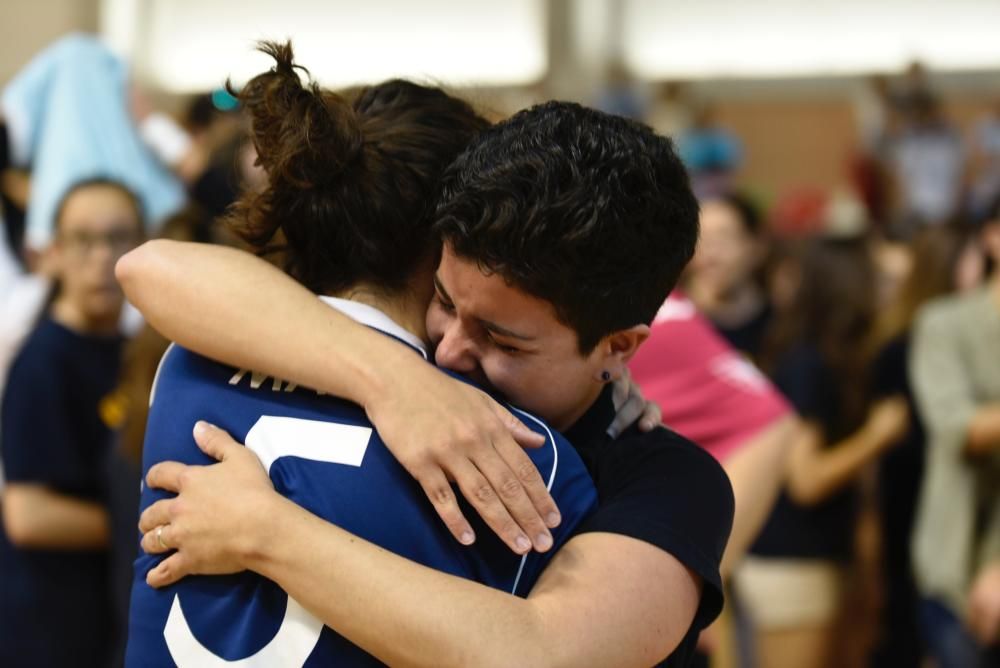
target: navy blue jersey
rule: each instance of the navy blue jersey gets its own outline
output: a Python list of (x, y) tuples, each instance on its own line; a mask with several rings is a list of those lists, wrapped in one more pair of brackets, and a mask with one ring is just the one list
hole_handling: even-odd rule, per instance
[[(175, 346), (165, 356), (154, 390), (144, 453), (143, 475), (154, 463), (170, 459), (193, 464), (210, 463), (192, 439), (192, 427), (199, 418), (214, 423), (256, 451), (278, 491), (306, 509), (348, 531), (421, 564), (522, 596), (527, 594), (556, 549), (544, 554), (515, 555), (485, 526), (469, 506), (462, 507), (479, 536), (473, 547), (463, 547), (450, 535), (420, 487), (394, 459), (358, 405), (261, 375), (232, 369)], [(240, 666), (349, 666), (378, 664), (373, 658), (326, 627), (270, 581), (251, 572), (228, 576), (191, 577), (158, 592), (145, 584), (145, 576), (162, 558), (143, 554), (136, 561), (130, 615), (127, 666), (207, 666), (242, 660)], [(517, 411), (527, 425), (546, 436), (546, 446), (529, 452), (563, 513), (562, 525), (552, 533), (557, 549), (597, 503), (593, 484), (577, 453), (565, 440), (534, 417)], [(142, 508), (167, 495), (157, 490), (143, 489)]]

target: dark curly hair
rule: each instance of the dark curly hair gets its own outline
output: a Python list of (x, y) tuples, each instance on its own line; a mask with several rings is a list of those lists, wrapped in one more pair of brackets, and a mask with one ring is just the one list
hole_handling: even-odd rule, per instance
[(481, 134), (448, 170), (435, 216), (437, 232), (458, 256), (478, 263), (527, 293), (552, 303), (560, 320), (577, 333), (580, 352), (587, 355), (605, 335), (642, 323), (650, 323), (693, 254), (698, 234), (698, 204), (690, 188), (688, 176), (669, 139), (636, 122), (565, 102), (548, 102), (519, 113)]
[(402, 291), (416, 266), (438, 247), (431, 231), (430, 215), (443, 171), (476, 135), (489, 125), (469, 104), (438, 89), (398, 79), (354, 89), (343, 95), (323, 90), (310, 81), (304, 86), (297, 71), (308, 72), (294, 62), (291, 44), (261, 43), (259, 49), (275, 59), (276, 67), (251, 79), (236, 95), (250, 116), (258, 161), (268, 174), (268, 187), (261, 193), (246, 193), (233, 207), (226, 222), (259, 254), (282, 253), (285, 271), (316, 293), (341, 291), (365, 280), (390, 293)]

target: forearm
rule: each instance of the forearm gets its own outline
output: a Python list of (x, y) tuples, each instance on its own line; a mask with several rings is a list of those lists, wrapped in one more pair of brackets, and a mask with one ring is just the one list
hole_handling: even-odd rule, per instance
[(549, 636), (535, 607), (528, 601), (473, 582), (426, 568), (356, 537), (324, 521), (282, 498), (270, 509), (266, 545), (249, 557), (249, 567), (274, 581), (331, 628), (390, 665), (432, 666), (509, 665), (515, 656), (519, 665), (550, 665), (555, 661), (557, 636)]
[(973, 416), (969, 425), (966, 444), (966, 452), (971, 455), (987, 455), (1000, 449), (1000, 402), (980, 407)]
[(790, 444), (798, 425), (795, 415), (788, 415), (765, 428), (725, 462), (724, 467), (732, 484), (735, 501), (735, 510), (732, 529), (720, 569), (724, 579), (731, 574), (733, 567), (741, 561), (763, 526), (785, 481), (785, 467)]
[(814, 436), (803, 434), (793, 448), (788, 471), (788, 488), (793, 499), (799, 503), (809, 505), (820, 503), (855, 479), (866, 465), (873, 460), (885, 445), (865, 430), (861, 429), (831, 446), (825, 448)]
[(406, 350), (326, 306), (289, 276), (249, 253), (216, 246), (158, 240), (147, 243), (120, 259), (115, 272), (129, 299), (163, 335), (196, 352), (240, 368), (251, 369), (342, 397), (363, 405), (381, 392), (382, 381), (391, 375), (395, 365), (407, 363)]
[(25, 549), (75, 550), (101, 549), (109, 544), (109, 519), (106, 509), (98, 503), (80, 499), (53, 491), (41, 485), (12, 483), (4, 489), (2, 506), (5, 529), (12, 543)]

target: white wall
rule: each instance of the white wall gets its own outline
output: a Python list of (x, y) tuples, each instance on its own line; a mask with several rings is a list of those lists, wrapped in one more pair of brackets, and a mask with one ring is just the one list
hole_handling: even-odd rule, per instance
[(61, 35), (74, 31), (93, 31), (97, 30), (98, 0), (0, 0), (0, 85), (5, 83), (30, 60), (32, 56)]
[(805, 77), (897, 71), (916, 58), (935, 70), (975, 70), (1000, 68), (1000, 39), (996, 39), (1000, 20), (1000, 2), (985, 0), (624, 0), (623, 41), (625, 62), (643, 78), (761, 77)]
[(119, 13), (131, 13), (135, 34), (127, 34), (127, 21), (107, 24), (118, 42), (131, 50), (138, 69), (150, 82), (172, 92), (197, 91), (219, 86), (230, 75), (238, 84), (269, 65), (268, 59), (252, 51), (255, 40), (293, 38), (297, 56), (323, 85), (335, 87), (399, 76), (430, 79), (453, 85), (507, 85), (531, 83), (543, 77), (547, 69), (545, 0), (464, 0), (457, 2), (442, 0), (242, 0), (105, 0), (109, 12), (117, 4)]

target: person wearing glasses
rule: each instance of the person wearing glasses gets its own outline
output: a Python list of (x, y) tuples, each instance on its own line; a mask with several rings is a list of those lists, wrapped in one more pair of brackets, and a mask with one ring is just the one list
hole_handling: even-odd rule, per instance
[(53, 298), (12, 364), (3, 401), (0, 442), (6, 481), (0, 504), (3, 521), (0, 531), (0, 666), (109, 666), (112, 634), (108, 574), (109, 519), (102, 492), (105, 457), (112, 442), (106, 398), (117, 384), (123, 339), (118, 331), (124, 296), (113, 275), (116, 261), (143, 239), (143, 214), (135, 194), (116, 181), (96, 179), (75, 184), (63, 198), (56, 212), (56, 237), (49, 251), (56, 281)]

